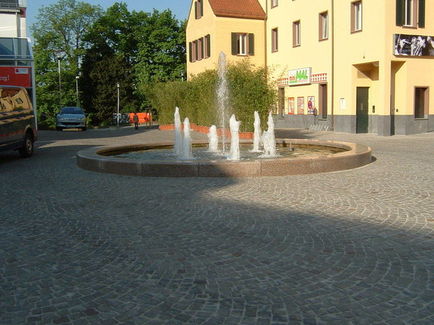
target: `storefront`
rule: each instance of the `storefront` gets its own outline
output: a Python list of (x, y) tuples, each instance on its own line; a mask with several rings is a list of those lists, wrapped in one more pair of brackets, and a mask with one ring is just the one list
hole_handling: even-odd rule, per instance
[(277, 119), (277, 123), (283, 127), (296, 128), (311, 128), (325, 130), (329, 130), (328, 113), (328, 73), (315, 71), (312, 67), (306, 67), (288, 70), (286, 78), (282, 78), (278, 80), (278, 95), (279, 100), (278, 107), (275, 113), (280, 116)]

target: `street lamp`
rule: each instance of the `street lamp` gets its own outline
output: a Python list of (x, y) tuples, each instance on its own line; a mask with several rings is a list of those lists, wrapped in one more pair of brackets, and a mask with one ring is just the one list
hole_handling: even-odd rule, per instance
[(77, 107), (81, 106), (80, 105), (79, 98), (79, 86), (78, 84), (79, 78), (78, 74), (75, 78), (76, 78), (76, 97)]
[(60, 103), (61, 101), (62, 94), (61, 87), (61, 55), (59, 54), (57, 54), (58, 70), (58, 75), (59, 97)]
[(120, 123), (119, 118), (120, 120), (119, 111), (120, 102), (119, 99), (119, 88), (120, 86), (118, 81), (116, 85), (117, 87), (117, 126), (119, 129), (119, 121)]

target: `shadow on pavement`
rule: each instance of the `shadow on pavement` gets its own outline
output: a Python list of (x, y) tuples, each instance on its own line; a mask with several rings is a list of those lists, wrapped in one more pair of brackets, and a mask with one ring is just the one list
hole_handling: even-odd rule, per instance
[[(1, 175), (3, 184), (9, 184), (0, 191), (3, 200), (0, 235), (1, 322), (6, 324), (39, 322), (43, 323), (62, 322), (162, 324), (166, 323), (213, 324), (239, 323), (368, 324), (404, 320), (410, 323), (432, 319), (433, 234), (417, 221), (422, 215), (411, 215), (411, 207), (396, 209), (380, 195), (372, 195), (374, 180), (367, 188), (353, 183), (348, 175), (330, 174), (280, 178), (237, 179), (225, 178), (143, 178), (94, 173), (76, 167), (74, 153), (88, 146), (44, 147), (31, 159), (20, 160), (15, 164), (3, 164)], [(408, 221), (401, 220), (407, 214)]]

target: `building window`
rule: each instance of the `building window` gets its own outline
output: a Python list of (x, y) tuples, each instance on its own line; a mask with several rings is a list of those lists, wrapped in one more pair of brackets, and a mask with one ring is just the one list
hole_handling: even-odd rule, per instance
[(278, 0), (271, 0), (271, 8), (277, 7), (278, 5)]
[(429, 92), (429, 88), (425, 87), (416, 87), (415, 89), (414, 110), (415, 118), (428, 118), (428, 114)]
[(324, 12), (319, 14), (319, 40), (324, 40), (328, 39), (328, 33), (329, 25), (328, 16), (328, 12)]
[(211, 56), (211, 48), (210, 35), (207, 35), (204, 37), (189, 43), (189, 62), (193, 62), (208, 58)]
[(418, 27), (422, 28), (425, 27), (425, 0), (396, 0), (396, 26), (414, 27), (414, 28)]
[(272, 28), (272, 52), (277, 52), (278, 50), (278, 28), (274, 28), (273, 30)]
[(357, 32), (362, 31), (362, 1), (356, 1), (351, 4), (351, 32)]
[(254, 55), (254, 34), (250, 33), (232, 33), (232, 55), (240, 55), (245, 56), (250, 55), (250, 56)]
[(191, 42), (190, 43), (190, 62), (195, 62), (197, 60), (196, 43), (195, 41)]
[(203, 15), (203, 0), (197, 0), (195, 3), (195, 17), (196, 19), (200, 19)]
[(237, 54), (240, 55), (247, 55), (247, 34), (238, 34), (237, 37)]
[(407, 26), (411, 27), (415, 26), (415, 16), (416, 10), (415, 6), (416, 2), (415, 0), (405, 0), (404, 3), (404, 25)]
[(197, 60), (202, 60), (203, 58), (203, 39), (201, 38), (196, 41), (197, 45)]
[(300, 21), (296, 21), (294, 22), (293, 23), (293, 47), (297, 47), (301, 45), (301, 25)]
[(204, 58), (209, 58), (211, 55), (211, 46), (210, 35), (206, 35), (204, 39)]

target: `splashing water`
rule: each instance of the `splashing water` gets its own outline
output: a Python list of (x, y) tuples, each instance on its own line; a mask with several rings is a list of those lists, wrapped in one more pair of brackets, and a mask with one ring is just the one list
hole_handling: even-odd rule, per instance
[(225, 153), (226, 138), (224, 129), (226, 125), (227, 115), (226, 109), (228, 105), (229, 101), (229, 97), (228, 84), (226, 74), (227, 73), (226, 56), (222, 51), (219, 56), (218, 65), (218, 76), (217, 99), (217, 104), (220, 126), (223, 130), (222, 139), (222, 152)]
[(215, 125), (212, 125), (210, 128), (208, 135), (209, 142), (209, 146), (208, 151), (211, 152), (218, 152), (218, 142), (217, 129)]
[(184, 129), (184, 137), (182, 143), (182, 150), (181, 159), (185, 159), (186, 160), (191, 159), (193, 158), (192, 149), (192, 144), (190, 132), (190, 123), (188, 118), (185, 118), (184, 123), (183, 121)]
[(259, 149), (261, 138), (261, 134), (260, 119), (259, 115), (257, 111), (255, 111), (254, 114), (254, 129), (253, 146), (253, 150), (252, 148), (251, 152), (261, 152), (261, 150)]
[(182, 155), (183, 149), (181, 127), (181, 121), (178, 107), (176, 107), (174, 115), (175, 129), (175, 144), (174, 148), (175, 154), (179, 157)]
[(230, 160), (240, 160), (240, 155), (239, 134), (239, 127), (241, 122), (240, 121), (236, 121), (235, 115), (232, 115), (229, 122), (230, 126), (231, 138), (230, 150), (230, 154), (228, 158)]
[(262, 140), (264, 148), (264, 154), (259, 157), (273, 157), (277, 156), (276, 153), (276, 147), (274, 131), (274, 123), (271, 112), (270, 111), (268, 118), (267, 125), (268, 123), (268, 130), (263, 132)]

